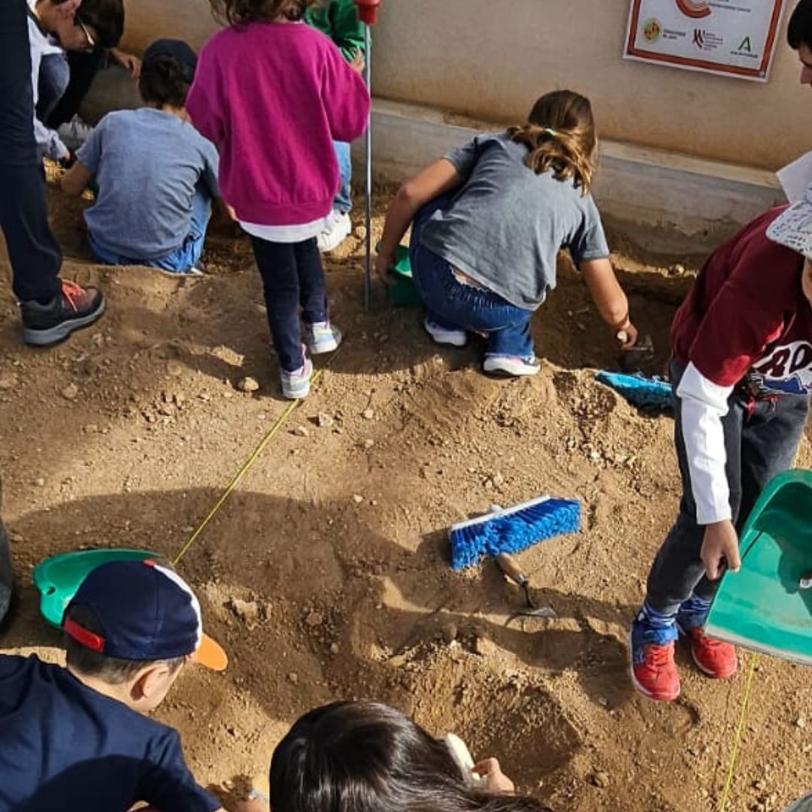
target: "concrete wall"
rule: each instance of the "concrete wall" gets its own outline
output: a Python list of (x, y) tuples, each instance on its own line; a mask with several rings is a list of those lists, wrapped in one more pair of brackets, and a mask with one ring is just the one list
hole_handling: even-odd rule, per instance
[[(511, 121), (522, 117), (538, 95), (555, 88), (571, 87), (592, 97), (601, 133), (606, 138), (774, 170), (812, 147), (812, 91), (800, 85), (797, 57), (785, 44), (785, 19), (770, 80), (766, 85), (621, 60), (629, 0), (383, 0), (380, 26), (376, 27), (375, 95), (395, 100), (435, 106), (457, 114), (488, 121)], [(128, 43), (139, 48), (156, 35), (184, 36), (198, 46), (215, 27), (206, 0), (128, 0)], [(796, 0), (784, 0), (789, 11)]]

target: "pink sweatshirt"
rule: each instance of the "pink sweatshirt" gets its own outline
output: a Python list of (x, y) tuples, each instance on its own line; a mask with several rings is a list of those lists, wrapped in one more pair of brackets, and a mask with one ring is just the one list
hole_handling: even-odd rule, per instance
[(198, 61), (195, 81), (189, 92), (186, 107), (197, 130), (220, 149), (220, 187), (223, 199), (233, 206), (240, 221), (275, 226), (306, 224), (328, 214), (339, 185), (339, 172), (332, 144), (333, 140), (348, 142), (360, 137), (367, 125), (370, 107), (369, 95), (362, 77), (346, 63), (337, 47), (325, 36), (302, 23), (253, 23), (241, 28), (227, 28), (215, 34), (203, 48)]

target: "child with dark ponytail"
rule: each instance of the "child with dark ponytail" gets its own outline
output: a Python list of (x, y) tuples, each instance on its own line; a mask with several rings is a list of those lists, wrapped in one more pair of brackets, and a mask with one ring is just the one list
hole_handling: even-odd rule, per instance
[(612, 341), (621, 336), (626, 349), (634, 344), (638, 333), (630, 320), (628, 301), (614, 274), (600, 216), (590, 194), (597, 144), (591, 105), (586, 98), (570, 91), (555, 91), (538, 99), (526, 124), (499, 134), (480, 136), (431, 165), (401, 187), (389, 210), (377, 262), (377, 270), (386, 281), (397, 247), (411, 223), (410, 255), (414, 280), (426, 307), (425, 328), (435, 342), (453, 346), (465, 346), (468, 331), (487, 334), (487, 345), (483, 368), (487, 373), (511, 376), (535, 375), (540, 369), (530, 332), (531, 316), (555, 286), (558, 250), (567, 248), (580, 269), (598, 310), (611, 331)]
[(404, 714), (386, 705), (369, 701), (334, 703), (308, 712), (297, 721), (275, 750), (270, 767), (270, 797), (264, 800), (258, 798), (244, 807), (245, 812), (369, 812), (551, 812), (546, 806), (529, 797), (516, 794), (512, 781), (503, 774), (496, 759), (490, 758), (471, 767), (467, 751), (463, 754), (446, 739), (436, 739)]
[(200, 135), (190, 121), (185, 109), (187, 93), (193, 81), (197, 56), (186, 43), (174, 40), (159, 40), (151, 44), (144, 54), (139, 86), (144, 108), (109, 113), (99, 124), (77, 154), (78, 161), (61, 182), (65, 193), (79, 196), (94, 180), (98, 191), (96, 202), (84, 212), (90, 245), (99, 261), (112, 265), (146, 265), (174, 274), (197, 274), (214, 198), (218, 198), (218, 156), (213, 144)]

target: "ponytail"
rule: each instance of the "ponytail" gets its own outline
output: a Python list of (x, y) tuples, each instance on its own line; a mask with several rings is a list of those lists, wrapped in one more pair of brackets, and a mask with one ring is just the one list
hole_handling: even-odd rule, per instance
[(507, 133), (512, 140), (525, 146), (529, 150), (525, 164), (537, 174), (551, 171), (556, 180), (563, 181), (571, 180), (586, 195), (590, 190), (595, 169), (594, 160), (596, 145), (595, 127), (590, 103), (586, 98), (570, 91), (556, 91), (540, 98), (532, 109), (527, 125), (510, 127)]

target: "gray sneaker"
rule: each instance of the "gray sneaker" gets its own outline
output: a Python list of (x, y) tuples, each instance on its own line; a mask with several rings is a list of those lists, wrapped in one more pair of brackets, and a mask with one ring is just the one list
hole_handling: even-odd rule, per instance
[(485, 373), (502, 376), (513, 377), (532, 376), (537, 374), (540, 370), (540, 364), (538, 358), (534, 355), (524, 357), (520, 356), (500, 354), (487, 354), (483, 364), (483, 369)]
[(339, 346), (342, 340), (342, 334), (339, 328), (327, 321), (310, 324), (303, 324), (303, 339), (308, 350), (313, 355), (317, 355), (335, 351)]
[(293, 400), (298, 400), (306, 398), (309, 393), (311, 380), (313, 372), (313, 365), (309, 358), (305, 357), (304, 365), (298, 370), (291, 372), (281, 371), (281, 386), (283, 395), (286, 399)]

